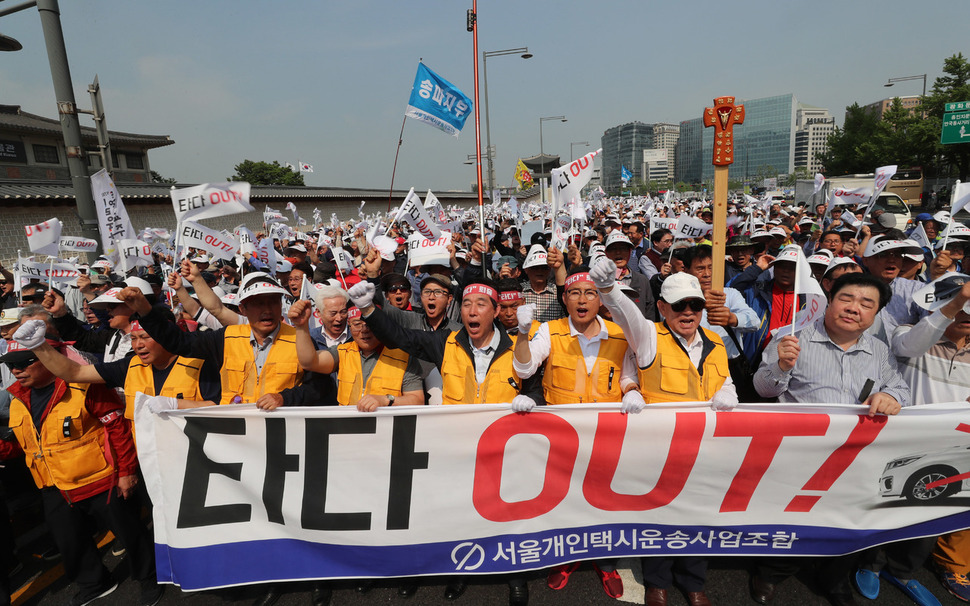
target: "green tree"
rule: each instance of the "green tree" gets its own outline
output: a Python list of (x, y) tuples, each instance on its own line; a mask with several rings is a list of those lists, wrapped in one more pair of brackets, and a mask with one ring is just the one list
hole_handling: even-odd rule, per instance
[(255, 162), (247, 159), (234, 167), (235, 173), (229, 180), (234, 181), (245, 181), (253, 185), (279, 185), (304, 186), (303, 174), (286, 166), (281, 165), (275, 160), (271, 163), (260, 161)]
[(817, 156), (824, 168), (823, 173), (832, 176), (856, 173), (867, 173), (882, 165), (879, 162), (875, 139), (879, 128), (880, 119), (877, 112), (854, 103), (846, 109), (845, 120), (842, 128), (836, 127), (827, 140), (827, 150)]
[(786, 187), (795, 187), (797, 180), (802, 180), (811, 178), (807, 167), (797, 167), (794, 171), (787, 176), (781, 183)]
[[(964, 181), (970, 178), (970, 143), (940, 145), (939, 140), (945, 103), (970, 101), (970, 61), (959, 53), (945, 59), (943, 67), (944, 75), (936, 78), (929, 94), (922, 101), (922, 107), (926, 113), (925, 128), (934, 133), (934, 154), (938, 154), (943, 160), (943, 169), (937, 173), (951, 176), (955, 172), (957, 177)], [(956, 170), (945, 170), (951, 168)]]
[(173, 184), (177, 183), (177, 180), (173, 178), (167, 178), (163, 176), (159, 173), (154, 170), (150, 171), (151, 179), (151, 183), (169, 184)]

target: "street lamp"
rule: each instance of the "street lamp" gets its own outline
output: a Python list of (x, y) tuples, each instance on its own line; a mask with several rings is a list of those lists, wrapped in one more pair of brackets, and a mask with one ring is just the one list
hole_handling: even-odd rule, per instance
[[(560, 115), (558, 116), (540, 117), (539, 121), (540, 141), (540, 158), (543, 158), (544, 154), (543, 142), (542, 125), (543, 121), (550, 121), (557, 120), (563, 122), (567, 122), (566, 116)], [(543, 176), (540, 181), (541, 187), (541, 203), (545, 203), (545, 195), (546, 177)], [(545, 167), (544, 159), (541, 159), (543, 170)]]
[(570, 145), (570, 157), (571, 161), (574, 160), (573, 149), (574, 145), (585, 145), (587, 148), (589, 145), (588, 141), (584, 141), (580, 142), (571, 142)]
[(488, 165), (489, 197), (494, 189), (494, 169), (493, 162), (494, 148), (492, 148), (490, 141), (490, 128), (488, 102), (487, 75), (487, 58), (497, 56), (518, 54), (524, 59), (528, 59), (533, 56), (526, 47), (499, 50), (495, 51), (485, 51), (482, 53), (483, 59), (483, 74), (486, 135), (486, 149), (490, 152), (487, 157)]
[(921, 74), (923, 75), (918, 75), (894, 78), (889, 78), (886, 84), (884, 84), (884, 87), (892, 87), (896, 83), (905, 81), (920, 80), (920, 78), (923, 82), (922, 96), (924, 96), (925, 98), (926, 92), (927, 74)]
[[(99, 240), (98, 217), (86, 162), (83, 156), (81, 132), (77, 116), (77, 109), (60, 18), (58, 0), (29, 0), (0, 11), (0, 18), (36, 6), (40, 17), (58, 110), (60, 123), (66, 151), (67, 163), (73, 186), (83, 237)], [(21, 44), (15, 39), (0, 35), (0, 50), (7, 51), (21, 50)], [(95, 252), (101, 253), (101, 243)]]

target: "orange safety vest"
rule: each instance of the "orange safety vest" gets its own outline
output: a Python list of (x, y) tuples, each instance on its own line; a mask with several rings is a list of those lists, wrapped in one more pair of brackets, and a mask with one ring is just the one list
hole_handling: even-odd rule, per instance
[(388, 395), (401, 396), (404, 377), (409, 358), (408, 354), (398, 349), (384, 347), (366, 383), (363, 385), (363, 374), (360, 350), (356, 342), (350, 341), (338, 346), (338, 366), (337, 379), (338, 383), (337, 400), (340, 405), (356, 405), (362, 395)]
[(578, 338), (571, 335), (568, 317), (548, 322), (550, 342), (550, 351), (545, 363), (543, 382), (544, 394), (547, 404), (565, 404), (583, 402), (619, 402), (623, 398), (620, 383), (624, 357), (627, 352), (628, 344), (620, 327), (611, 321), (605, 321), (608, 338), (600, 341), (596, 364), (588, 374), (582, 371), (587, 367)]
[(135, 395), (139, 392), (152, 396), (165, 396), (200, 401), (204, 399), (200, 393), (199, 382), (199, 376), (204, 360), (195, 358), (176, 357), (168, 375), (164, 382), (160, 393), (154, 393), (154, 378), (151, 365), (145, 363), (137, 356), (133, 356), (130, 361), (124, 385), (124, 393), (126, 405), (124, 416), (133, 421)]
[(519, 393), (521, 383), (512, 366), (513, 350), (510, 346), (505, 351), (496, 353), (488, 370), (484, 381), (480, 386), (477, 382), (472, 356), (457, 342), (458, 331), (451, 333), (446, 342), (442, 364), (440, 370), (442, 377), (442, 404), (453, 404), (508, 403)]
[(726, 350), (719, 336), (711, 331), (700, 327), (697, 338), (705, 338), (710, 344), (705, 343), (706, 355), (702, 357), (701, 364), (702, 373), (692, 364), (686, 352), (670, 329), (661, 321), (655, 324), (657, 329), (657, 353), (655, 359), (648, 367), (639, 369), (638, 374), (641, 392), (648, 403), (665, 402), (709, 401), (730, 375)]
[(236, 395), (241, 396), (243, 402), (254, 402), (264, 394), (280, 392), (285, 389), (299, 385), (303, 376), (303, 371), (298, 362), (295, 340), (295, 329), (291, 326), (282, 324), (260, 373), (256, 373), (255, 356), (250, 341), (252, 334), (249, 324), (227, 326), (224, 335), (224, 358), (221, 371), (222, 391), (221, 404), (231, 403)]
[(89, 384), (68, 384), (64, 394), (51, 408), (40, 430), (35, 427), (31, 413), (26, 404), (16, 397), (11, 400), (9, 425), (24, 451), (27, 465), (38, 488), (55, 487), (65, 492), (84, 487), (111, 476), (114, 472), (114, 467), (105, 457), (105, 430), (98, 418), (91, 415), (85, 406)]

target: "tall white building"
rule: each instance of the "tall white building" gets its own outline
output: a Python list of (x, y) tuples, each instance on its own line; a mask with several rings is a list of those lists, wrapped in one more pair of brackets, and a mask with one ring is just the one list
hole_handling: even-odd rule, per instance
[(675, 150), (680, 134), (680, 125), (668, 123), (656, 123), (654, 126), (654, 148), (666, 150), (667, 156), (667, 179), (670, 184), (674, 183), (675, 179)]
[(817, 155), (827, 150), (827, 137), (834, 132), (835, 120), (827, 109), (798, 103), (796, 113), (795, 151), (794, 164), (795, 168), (805, 167), (811, 175), (821, 171), (822, 167)]

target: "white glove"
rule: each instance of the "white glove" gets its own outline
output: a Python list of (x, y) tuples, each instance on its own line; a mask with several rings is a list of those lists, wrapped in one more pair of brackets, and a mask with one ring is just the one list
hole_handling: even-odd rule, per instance
[(645, 400), (639, 390), (634, 389), (623, 395), (621, 403), (621, 412), (627, 414), (631, 413), (636, 414), (642, 411), (646, 404)]
[(349, 289), (348, 293), (354, 305), (362, 310), (372, 306), (376, 290), (374, 284), (364, 281), (353, 286)]
[(177, 399), (173, 397), (159, 396), (150, 396), (139, 391), (135, 397), (135, 404), (136, 408), (142, 405), (148, 406), (149, 410), (154, 414), (158, 414), (161, 412), (177, 409)]
[(530, 412), (536, 405), (535, 401), (529, 397), (521, 394), (515, 396), (512, 401), (511, 404), (512, 409), (516, 412)]
[(737, 396), (729, 393), (725, 393), (721, 391), (717, 391), (712, 398), (711, 408), (715, 411), (726, 411), (734, 409), (738, 405), (738, 400)]
[(536, 309), (536, 304), (522, 304), (516, 310), (516, 316), (518, 324), (518, 328), (519, 334), (528, 336), (528, 334), (531, 328)]
[(616, 266), (613, 261), (605, 257), (603, 257), (596, 260), (589, 272), (590, 277), (597, 289), (603, 290), (611, 287), (615, 284), (616, 278)]
[(46, 324), (43, 320), (35, 319), (26, 322), (17, 329), (12, 338), (20, 345), (28, 349), (33, 349), (39, 346), (45, 342), (46, 328)]

